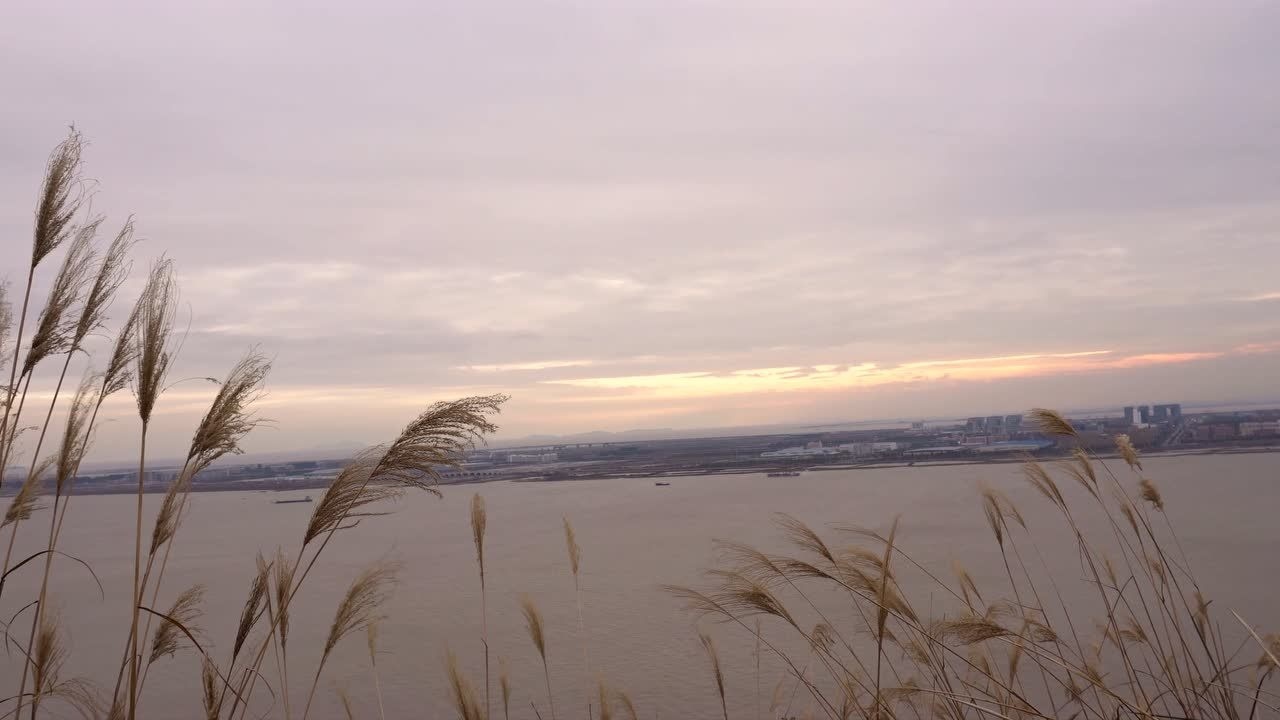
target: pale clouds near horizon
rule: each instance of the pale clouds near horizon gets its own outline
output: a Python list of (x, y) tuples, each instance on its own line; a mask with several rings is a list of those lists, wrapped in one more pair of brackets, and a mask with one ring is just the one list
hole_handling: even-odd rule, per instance
[[(503, 419), (510, 435), (930, 415), (1167, 400), (1208, 401), (1273, 396), (1280, 355), (1280, 97), (1272, 89), (1279, 65), (1280, 6), (1270, 3), (995, 3), (507, 2), (495, 3), (87, 3), (18, 1), (0, 25), (0, 227), (9, 249), (24, 250), (43, 157), (73, 120), (89, 137), (88, 174), (101, 183), (95, 206), (116, 220), (135, 212), (145, 255), (166, 252), (177, 261), (191, 324), (178, 374), (219, 375), (245, 347), (259, 343), (277, 359), (269, 408), (277, 427), (250, 442), (257, 449), (380, 439), (426, 402), (466, 392), (508, 391), (515, 397)], [(187, 419), (201, 401), (174, 393), (173, 412)], [(9, 281), (21, 279), (21, 252), (5, 253)], [(108, 443), (129, 424), (121, 421), (103, 432)]]

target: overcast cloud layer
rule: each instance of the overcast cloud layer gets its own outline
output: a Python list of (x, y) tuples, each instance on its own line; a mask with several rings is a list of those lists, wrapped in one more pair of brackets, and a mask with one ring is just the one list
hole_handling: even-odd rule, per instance
[[(116, 222), (134, 212), (142, 245), (138, 268), (161, 251), (177, 260), (190, 327), (176, 375), (220, 375), (245, 348), (258, 343), (277, 359), (265, 413), (278, 422), (249, 443), (252, 450), (303, 448), (384, 438), (426, 402), (464, 393), (510, 391), (504, 435), (922, 416), (1165, 401), (1275, 399), (1280, 366), (1280, 72), (1280, 5), (1265, 2), (901, 3), (806, 2), (109, 3), (17, 1), (0, 22), (0, 231), (6, 250), (0, 272), (19, 283), (42, 162), (72, 121), (88, 136), (87, 173), (100, 182), (94, 206)], [(158, 437), (178, 450), (208, 388), (182, 384), (161, 405), (173, 417)], [(99, 451), (112, 458), (133, 426), (122, 397)]]

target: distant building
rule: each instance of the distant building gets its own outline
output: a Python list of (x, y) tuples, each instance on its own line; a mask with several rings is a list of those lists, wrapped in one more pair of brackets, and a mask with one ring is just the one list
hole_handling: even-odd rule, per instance
[(1151, 413), (1150, 406), (1138, 406), (1139, 417), (1140, 423), (1145, 425), (1151, 423)]
[(1127, 425), (1131, 426), (1134, 424), (1135, 416), (1135, 406), (1126, 406), (1123, 410), (1124, 418)]
[(513, 453), (508, 456), (508, 463), (545, 463), (556, 462), (558, 459), (558, 453)]
[(987, 434), (1000, 434), (1003, 430), (1003, 416), (995, 415), (986, 418), (985, 423), (986, 427), (985, 428)]
[(817, 447), (794, 447), (771, 451), (762, 452), (759, 457), (766, 458), (818, 457), (817, 456), (835, 455), (842, 451), (837, 448), (822, 447), (819, 442)]
[(925, 428), (925, 423), (922, 421), (915, 421), (911, 423), (911, 431), (923, 431)]
[(966, 431), (971, 434), (978, 434), (985, 431), (985, 418), (981, 417), (971, 417), (967, 419), (966, 427)]
[(1169, 404), (1169, 413), (1171, 418), (1176, 419), (1181, 418), (1182, 414), (1182, 406), (1179, 404)]
[(1228, 423), (1215, 423), (1213, 424), (1205, 424), (1197, 426), (1194, 431), (1196, 442), (1209, 442), (1233, 439), (1240, 436), (1236, 425)]
[(849, 453), (855, 456), (862, 456), (893, 452), (898, 451), (902, 446), (896, 442), (860, 442), (858, 443), (852, 443), (842, 444), (838, 446), (838, 451)]
[(1153, 421), (1157, 423), (1167, 422), (1169, 418), (1169, 405), (1155, 405), (1153, 409)]
[(1031, 453), (1054, 446), (1054, 440), (1023, 440), (1021, 441), (1001, 441), (983, 445), (975, 446), (969, 449), (980, 454), (1012, 453), (1019, 452)]
[(1280, 434), (1280, 421), (1247, 421), (1239, 423), (1239, 435), (1242, 437), (1257, 437), (1274, 436)]
[(1006, 433), (1012, 435), (1021, 432), (1023, 417), (1021, 414), (1011, 414), (1004, 417), (1004, 429)]

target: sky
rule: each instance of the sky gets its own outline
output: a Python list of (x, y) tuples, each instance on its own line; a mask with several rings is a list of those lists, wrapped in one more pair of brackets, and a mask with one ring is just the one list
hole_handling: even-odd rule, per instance
[[(471, 394), (509, 392), (501, 436), (1008, 413), (1034, 406), (1077, 407), (1280, 398), (1280, 99), (1279, 4), (1267, 2), (675, 2), (671, 0), (560, 2), (82, 2), (15, 0), (0, 23), (0, 273), (13, 288), (24, 280), (34, 202), (45, 158), (73, 122), (87, 137), (86, 170), (109, 228), (133, 213), (140, 238), (134, 275), (163, 252), (178, 265), (184, 342), (173, 377), (221, 376), (248, 347), (259, 346), (275, 360), (261, 412), (274, 421), (245, 442), (249, 451), (300, 450), (386, 439), (429, 402)], [(213, 386), (195, 381), (176, 384), (161, 401), (155, 443), (179, 453)], [(110, 401), (96, 453), (126, 458), (136, 442), (136, 415), (127, 392)], [(50, 398), (47, 370), (32, 397)], [(141, 283), (124, 287), (117, 318)]]

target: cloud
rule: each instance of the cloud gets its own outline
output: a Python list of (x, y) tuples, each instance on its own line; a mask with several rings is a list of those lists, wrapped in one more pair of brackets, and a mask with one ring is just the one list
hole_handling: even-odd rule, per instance
[(483, 373), (502, 373), (516, 371), (526, 371), (543, 370), (557, 368), (580, 367), (592, 365), (594, 361), (588, 360), (550, 360), (546, 361), (520, 362), (488, 365), (459, 366), (454, 369)]
[(917, 361), (887, 366), (872, 362), (850, 364), (743, 369), (726, 372), (693, 372), (617, 377), (597, 377), (551, 380), (546, 383), (586, 388), (642, 392), (649, 396), (683, 398), (859, 389), (885, 385), (945, 381), (981, 382), (1013, 378), (1084, 373), (1211, 360), (1223, 356), (1218, 352), (1155, 353), (1119, 356), (1107, 349), (1065, 353), (1024, 354), (1000, 357)]
[[(720, 426), (768, 414), (796, 419), (920, 411), (991, 400), (1065, 406), (1084, 396), (1082, 375), (1108, 397), (1138, 386), (1179, 398), (1268, 393), (1279, 370), (1270, 350), (1246, 354), (1222, 348), (1269, 348), (1280, 336), (1274, 268), (1279, 265), (1280, 95), (1259, 92), (1280, 70), (1272, 38), (1280, 7), (1264, 4), (1008, 3), (855, 4), (821, 0), (779, 12), (757, 3), (397, 3), (331, 4), (301, 20), (296, 7), (234, 0), (214, 5), (84, 4), (69, 23), (65, 4), (25, 3), (0, 24), (0, 66), (24, 68), (0, 77), (0, 95), (12, 100), (0, 146), (0, 235), (26, 238), (44, 157), (73, 119), (92, 141), (85, 157), (98, 186), (94, 207), (116, 222), (133, 213), (141, 237), (137, 268), (164, 252), (178, 261), (188, 331), (177, 374), (219, 376), (247, 346), (259, 345), (276, 360), (271, 386), (307, 412), (273, 406), (279, 425), (262, 443), (292, 443), (394, 432), (410, 398), (417, 402), (468, 389), (505, 389), (517, 397), (503, 417), (510, 428), (617, 429), (646, 420)], [(0, 273), (21, 280), (20, 260), (6, 259)]]
[(1280, 300), (1280, 292), (1266, 292), (1260, 294), (1254, 295), (1244, 298), (1240, 298), (1241, 301), (1248, 302), (1264, 302)]

